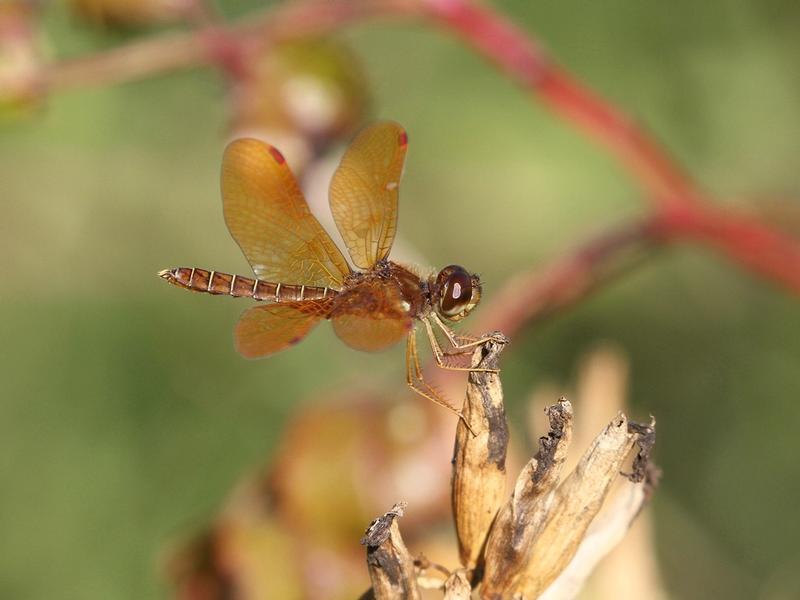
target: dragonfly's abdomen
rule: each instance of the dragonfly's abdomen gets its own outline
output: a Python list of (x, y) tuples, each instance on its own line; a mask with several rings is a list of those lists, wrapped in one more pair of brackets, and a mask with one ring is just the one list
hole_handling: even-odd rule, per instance
[(261, 301), (281, 302), (320, 299), (337, 295), (336, 291), (326, 287), (322, 287), (277, 283), (271, 282), (215, 271), (211, 271), (199, 268), (180, 267), (161, 271), (159, 275), (173, 285), (196, 292), (251, 298)]

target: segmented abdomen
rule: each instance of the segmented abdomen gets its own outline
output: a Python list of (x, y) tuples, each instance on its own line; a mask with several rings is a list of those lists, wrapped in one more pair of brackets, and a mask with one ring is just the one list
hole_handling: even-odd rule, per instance
[(334, 296), (337, 292), (329, 288), (269, 282), (231, 274), (197, 268), (180, 267), (161, 271), (159, 275), (173, 285), (196, 292), (252, 298), (256, 300), (279, 302), (319, 299)]

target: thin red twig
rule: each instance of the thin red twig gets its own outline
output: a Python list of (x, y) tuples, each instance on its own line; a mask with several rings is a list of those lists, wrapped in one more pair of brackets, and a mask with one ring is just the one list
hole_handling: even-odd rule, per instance
[(777, 281), (796, 294), (800, 294), (800, 242), (748, 215), (740, 214), (711, 205), (704, 205), (702, 210), (681, 210), (667, 211), (659, 215), (658, 226), (652, 233), (669, 239), (690, 238), (707, 244), (723, 251), (736, 262), (773, 281)]
[(653, 201), (666, 206), (683, 205), (694, 200), (698, 194), (691, 182), (662, 151), (659, 145), (626, 115), (579, 82), (549, 57), (535, 40), (515, 24), (492, 9), (466, 0), (428, 0), (427, 5), (433, 18), (461, 37), (524, 88), (532, 92), (550, 108), (607, 147), (635, 175)]
[(488, 304), (481, 309), (478, 321), (471, 328), (479, 332), (500, 331), (512, 338), (522, 326), (534, 323), (563, 310), (640, 264), (660, 243), (659, 236), (653, 234), (659, 227), (658, 218), (643, 218), (618, 225), (577, 246), (547, 266), (518, 274), (505, 283), (502, 288), (493, 294)]
[(255, 41), (267, 44), (329, 32), (353, 22), (383, 16), (397, 17), (421, 14), (421, 8), (417, 0), (310, 0), (298, 2), (290, 2), (265, 11), (253, 17), (225, 25), (211, 26), (190, 32), (168, 33), (149, 39), (134, 41), (124, 46), (100, 53), (56, 62), (46, 67), (42, 83), (51, 92), (91, 86), (117, 84), (172, 71), (219, 63), (219, 57), (237, 53), (239, 45), (249, 46)]
[(171, 34), (133, 44), (99, 55), (53, 64), (44, 77), (46, 85), (52, 90), (92, 84), (120, 82), (175, 69), (211, 63), (226, 66), (237, 53), (230, 42), (257, 39), (265, 43), (324, 33), (356, 21), (379, 16), (403, 17), (414, 16), (439, 24), (459, 37), (567, 121), (576, 126), (607, 148), (642, 186), (658, 214), (659, 228), (652, 230), (665, 240), (692, 239), (719, 249), (740, 264), (800, 295), (800, 243), (745, 214), (739, 215), (717, 207), (642, 128), (613, 105), (582, 84), (547, 56), (533, 37), (493, 9), (469, 0), (314, 0), (284, 4), (247, 21), (191, 33)]
[[(648, 216), (617, 225), (578, 245), (546, 266), (521, 273), (506, 281), (502, 287), (491, 295), (491, 299), (481, 307), (477, 320), (469, 325), (470, 331), (484, 333), (499, 331), (513, 340), (521, 328), (540, 322), (554, 314), (565, 310), (641, 264), (665, 241), (661, 234), (660, 216)], [(431, 362), (427, 371), (427, 377), (433, 384), (455, 395), (463, 385), (463, 379), (457, 373), (434, 368)]]
[(748, 216), (717, 208), (644, 130), (610, 103), (578, 82), (565, 70), (550, 59), (531, 36), (492, 9), (468, 0), (426, 0), (431, 16), (463, 39), (558, 114), (588, 134), (607, 148), (643, 187), (659, 213), (659, 232), (667, 239), (688, 238), (703, 242), (722, 251), (741, 265), (800, 294), (800, 243)]

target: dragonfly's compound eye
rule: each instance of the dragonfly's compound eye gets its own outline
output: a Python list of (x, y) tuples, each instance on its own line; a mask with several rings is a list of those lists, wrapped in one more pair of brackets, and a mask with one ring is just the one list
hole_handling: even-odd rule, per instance
[(439, 275), (440, 290), (439, 307), (440, 311), (443, 316), (452, 318), (462, 315), (472, 302), (473, 291), (472, 278), (470, 274), (462, 267), (456, 265), (452, 265), (442, 270)]

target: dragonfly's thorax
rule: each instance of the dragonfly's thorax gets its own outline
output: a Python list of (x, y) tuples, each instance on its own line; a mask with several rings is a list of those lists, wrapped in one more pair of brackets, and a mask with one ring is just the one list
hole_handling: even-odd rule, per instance
[(398, 286), (400, 294), (407, 306), (408, 314), (414, 318), (419, 318), (427, 315), (431, 310), (431, 301), (430, 292), (427, 280), (422, 278), (410, 269), (395, 263), (387, 261), (388, 278)]
[[(385, 290), (381, 295), (384, 299), (384, 307), (392, 306), (392, 310), (412, 318), (418, 318), (426, 316), (432, 309), (430, 290), (428, 281), (410, 269), (388, 260), (381, 260), (371, 269), (367, 271), (358, 271), (350, 273), (344, 283), (342, 303), (346, 301), (347, 290), (353, 290), (367, 286)], [(360, 294), (363, 299), (365, 294)]]

